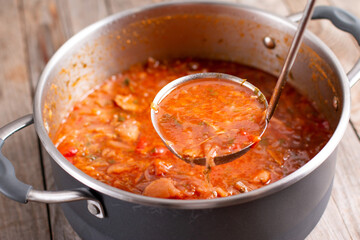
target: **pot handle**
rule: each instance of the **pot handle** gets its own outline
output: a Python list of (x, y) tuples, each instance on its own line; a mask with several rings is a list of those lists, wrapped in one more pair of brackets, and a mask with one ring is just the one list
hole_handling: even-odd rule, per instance
[(87, 200), (87, 206), (90, 213), (99, 218), (104, 218), (105, 216), (103, 207), (100, 201), (94, 197), (94, 196), (87, 188), (80, 188), (71, 190), (57, 191), (42, 191), (36, 190), (31, 186), (19, 181), (16, 177), (14, 168), (11, 162), (3, 155), (1, 151), (6, 139), (17, 131), (34, 123), (33, 115), (29, 114), (14, 121), (0, 128), (0, 192), (4, 194), (7, 197), (21, 203), (26, 203), (30, 201), (46, 203), (60, 203), (83, 200)]
[[(351, 34), (355, 38), (360, 46), (360, 19), (348, 12), (342, 9), (332, 6), (317, 6), (314, 10), (312, 17), (312, 19), (327, 19), (331, 21), (336, 27)], [(360, 78), (360, 58), (352, 68), (347, 74), (351, 88)], [(287, 17), (292, 21), (296, 22), (300, 20), (302, 16), (302, 13), (298, 13)]]

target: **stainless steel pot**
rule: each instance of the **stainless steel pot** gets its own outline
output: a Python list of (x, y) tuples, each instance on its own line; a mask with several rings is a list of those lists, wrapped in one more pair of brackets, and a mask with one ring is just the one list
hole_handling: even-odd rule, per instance
[[(74, 103), (90, 90), (111, 75), (126, 69), (134, 63), (143, 62), (150, 56), (159, 59), (179, 57), (197, 57), (230, 60), (255, 67), (276, 75), (280, 70), (296, 26), (288, 19), (245, 6), (234, 4), (210, 2), (186, 2), (161, 4), (130, 10), (111, 16), (88, 27), (66, 42), (51, 59), (44, 70), (38, 85), (34, 105), (34, 115), (26, 116), (0, 128), (0, 151), (6, 138), (18, 130), (35, 122), (36, 131), (45, 148), (52, 158), (53, 171), (58, 189), (66, 189), (58, 192), (38, 191), (16, 179), (11, 163), (0, 152), (0, 191), (8, 197), (19, 202), (35, 201), (52, 203), (65, 202), (63, 209), (69, 221), (79, 235), (86, 239), (303, 239), (315, 226), (325, 209), (331, 193), (336, 159), (336, 149), (348, 124), (350, 105), (350, 87), (360, 78), (360, 61), (356, 64), (347, 76), (335, 56), (324, 43), (308, 31), (292, 71), (290, 81), (296, 88), (314, 101), (329, 120), (335, 131), (328, 143), (314, 158), (301, 168), (283, 179), (257, 190), (225, 198), (206, 200), (179, 200), (157, 199), (125, 192), (102, 183), (83, 173), (66, 160), (55, 147), (51, 139), (60, 122)], [(352, 33), (360, 43), (360, 22), (348, 13), (336, 8), (320, 7), (315, 10), (314, 18), (329, 18), (336, 26)]]

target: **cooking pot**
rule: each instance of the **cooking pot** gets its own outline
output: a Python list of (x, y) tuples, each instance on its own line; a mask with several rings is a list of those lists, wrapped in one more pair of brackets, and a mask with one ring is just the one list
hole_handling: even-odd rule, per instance
[[(84, 95), (107, 78), (128, 68), (135, 63), (144, 62), (149, 56), (159, 59), (196, 57), (235, 61), (278, 75), (297, 26), (289, 19), (239, 4), (210, 2), (184, 2), (158, 4), (126, 11), (113, 15), (86, 28), (67, 41), (51, 59), (43, 71), (36, 92), (33, 115), (28, 115), (0, 128), (0, 149), (11, 134), (34, 122), (37, 134), (52, 159), (53, 172), (58, 191), (39, 191), (17, 180), (11, 163), (0, 152), (0, 191), (9, 198), (24, 203), (31, 201), (54, 203), (64, 202), (63, 209), (68, 220), (78, 234), (85, 239), (275, 239), (303, 239), (314, 228), (324, 211), (331, 193), (336, 164), (336, 150), (349, 121), (350, 103), (350, 87), (360, 78), (360, 62), (346, 75), (336, 57), (326, 45), (310, 32), (306, 32), (303, 43), (289, 78), (291, 84), (315, 103), (328, 120), (335, 131), (332, 137), (320, 152), (305, 165), (285, 178), (262, 188), (246, 193), (224, 198), (201, 200), (178, 200), (153, 198), (122, 191), (94, 179), (82, 172), (65, 159), (50, 140), (63, 119), (76, 101), (80, 100)], [(353, 34), (360, 44), (360, 21), (347, 13), (334, 7), (317, 7), (312, 18), (328, 18), (338, 27)]]

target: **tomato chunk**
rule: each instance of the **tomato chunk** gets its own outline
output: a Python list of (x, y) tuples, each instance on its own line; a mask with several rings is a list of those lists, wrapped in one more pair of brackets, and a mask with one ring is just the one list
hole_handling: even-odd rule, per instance
[(141, 136), (139, 139), (135, 148), (135, 151), (139, 153), (144, 153), (145, 150), (148, 145), (149, 145), (146, 138), (147, 137)]
[(169, 149), (167, 147), (163, 146), (156, 146), (158, 147), (154, 147), (151, 151), (152, 152), (150, 152), (152, 156), (161, 156), (169, 152)]
[(62, 153), (64, 157), (74, 157), (77, 153), (78, 151), (79, 150), (74, 147), (70, 147), (67, 149), (68, 150)]

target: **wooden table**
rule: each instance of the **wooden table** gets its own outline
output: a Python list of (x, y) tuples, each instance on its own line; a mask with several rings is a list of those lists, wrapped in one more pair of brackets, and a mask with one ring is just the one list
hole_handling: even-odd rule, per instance
[[(161, 1), (161, 0), (75, 0), (0, 0), (0, 126), (24, 115), (32, 112), (32, 102), (36, 85), (42, 70), (53, 53), (71, 36), (86, 26), (113, 13), (127, 9)], [(316, 227), (306, 239), (360, 239), (360, 143), (359, 139), (360, 125), (360, 83), (352, 87), (352, 111), (351, 120), (344, 137), (339, 146), (335, 183), (331, 198), (325, 213)], [(0, 195), (0, 239), (4, 240), (27, 239), (80, 239), (65, 219), (59, 205), (50, 205), (35, 203), (21, 204), (10, 200)], [(33, 128), (31, 127), (22, 131), (9, 139), (4, 148), (4, 153), (14, 164), (17, 176), (23, 181), (32, 185), (37, 189), (54, 189), (54, 184), (48, 158), (44, 152)], [(324, 21), (313, 21), (310, 25), (310, 29), (324, 41), (337, 55), (347, 72), (360, 55), (360, 49), (351, 36), (336, 29), (329, 22)], [(243, 0), (235, 1), (254, 6), (284, 16), (300, 11), (305, 6), (305, 0)], [(347, 10), (360, 17), (360, 0), (318, 0), (318, 4), (337, 6)]]

